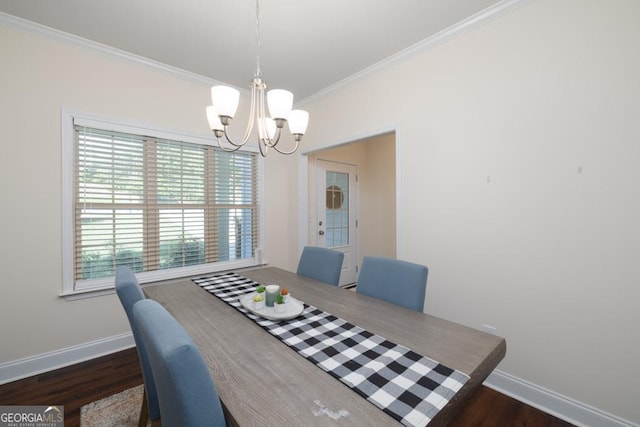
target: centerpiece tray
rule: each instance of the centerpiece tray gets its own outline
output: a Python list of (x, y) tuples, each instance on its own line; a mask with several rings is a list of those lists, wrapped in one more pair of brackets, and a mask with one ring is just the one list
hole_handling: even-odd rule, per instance
[(286, 320), (298, 317), (304, 311), (304, 306), (302, 302), (290, 296), (285, 304), (284, 303), (286, 309), (282, 312), (276, 312), (273, 307), (264, 306), (262, 309), (255, 309), (253, 305), (253, 298), (256, 293), (249, 293), (251, 294), (244, 295), (239, 298), (239, 301), (242, 306), (249, 311), (254, 314), (269, 320)]

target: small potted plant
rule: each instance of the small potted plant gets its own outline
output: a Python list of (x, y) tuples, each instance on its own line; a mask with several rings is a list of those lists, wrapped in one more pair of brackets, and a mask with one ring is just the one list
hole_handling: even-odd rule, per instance
[(265, 290), (264, 286), (260, 285), (256, 288), (256, 293), (253, 297), (253, 307), (257, 310), (264, 309), (265, 305)]
[(276, 300), (274, 304), (274, 309), (276, 313), (282, 313), (286, 311), (286, 306), (284, 298), (282, 294), (280, 294), (276, 296)]
[(253, 297), (252, 302), (253, 300), (253, 305), (254, 309), (259, 310), (264, 309), (265, 307), (265, 301), (263, 295), (256, 293)]
[(290, 294), (287, 288), (283, 288), (280, 293), (282, 296), (285, 303), (287, 302), (290, 296)]

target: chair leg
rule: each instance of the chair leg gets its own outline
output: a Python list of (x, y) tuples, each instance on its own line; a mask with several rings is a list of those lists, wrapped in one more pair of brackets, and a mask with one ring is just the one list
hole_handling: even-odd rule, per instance
[(138, 427), (146, 427), (147, 425), (149, 413), (148, 415), (148, 407), (146, 393), (146, 389), (147, 388), (143, 387), (143, 391), (142, 404), (139, 421)]

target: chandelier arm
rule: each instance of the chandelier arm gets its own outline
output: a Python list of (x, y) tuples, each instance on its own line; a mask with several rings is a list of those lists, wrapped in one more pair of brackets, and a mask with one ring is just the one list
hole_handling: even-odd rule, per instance
[[(222, 116), (220, 117), (223, 125), (223, 134), (228, 143), (237, 148), (230, 151), (234, 151), (246, 144), (250, 137), (253, 130), (256, 99), (256, 94), (260, 92), (259, 86), (261, 82), (255, 78), (252, 84), (251, 103), (249, 117), (243, 138), (240, 142), (233, 141), (229, 134), (229, 123), (231, 119), (230, 117), (223, 118)], [(218, 138), (218, 143), (220, 146), (220, 142)]]
[(261, 143), (263, 142), (259, 140), (258, 143), (259, 150), (262, 157), (267, 157), (268, 149), (269, 147), (265, 144)]
[(235, 146), (232, 148), (228, 148), (224, 146), (221, 142), (221, 138), (216, 138), (217, 140), (218, 147), (222, 150), (226, 152), (234, 152), (238, 150), (242, 147), (242, 145), (238, 145), (232, 144)]
[(265, 139), (265, 145), (269, 146), (270, 147), (275, 147), (278, 143), (280, 141), (281, 133), (281, 128), (277, 128), (275, 138), (273, 138), (269, 137)]
[(239, 142), (234, 142), (229, 136), (228, 131), (228, 127), (226, 124), (224, 127), (224, 131), (223, 133), (225, 138), (227, 142), (235, 147), (238, 147), (235, 149), (242, 147), (246, 142), (247, 141)]
[(256, 75), (256, 78), (252, 81), (251, 100), (249, 117), (242, 144), (244, 144), (248, 141), (253, 130), (254, 121), (256, 106), (256, 98), (259, 91), (259, 87), (258, 87), (261, 82)]
[(275, 145), (272, 146), (278, 153), (287, 155), (292, 154), (297, 150), (299, 145), (299, 141), (297, 140), (295, 140), (295, 144), (294, 148), (290, 151), (287, 151), (281, 150)]

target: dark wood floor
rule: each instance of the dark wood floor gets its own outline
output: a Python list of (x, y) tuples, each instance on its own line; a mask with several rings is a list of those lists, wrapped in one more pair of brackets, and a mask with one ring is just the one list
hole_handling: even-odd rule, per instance
[[(142, 378), (135, 349), (130, 349), (103, 357), (0, 386), (0, 405), (65, 405), (65, 427), (79, 427), (80, 419), (80, 408), (86, 404), (125, 390), (142, 383)], [(453, 421), (449, 426), (456, 427), (507, 427), (511, 426), (544, 427), (568, 427), (572, 425), (486, 387), (482, 386), (474, 393), (465, 409)]]
[(65, 427), (80, 427), (80, 408), (86, 404), (125, 390), (142, 383), (142, 377), (135, 348), (133, 348), (106, 356), (0, 386), (0, 405), (64, 405), (65, 419)]

